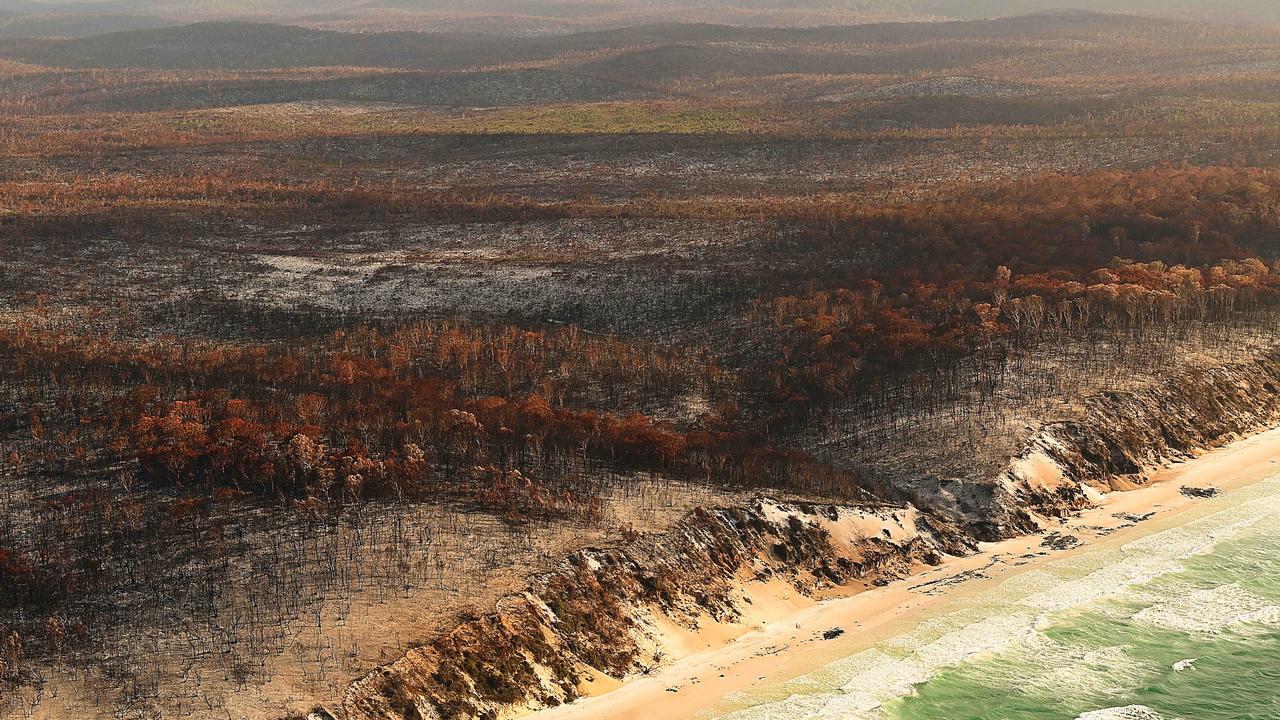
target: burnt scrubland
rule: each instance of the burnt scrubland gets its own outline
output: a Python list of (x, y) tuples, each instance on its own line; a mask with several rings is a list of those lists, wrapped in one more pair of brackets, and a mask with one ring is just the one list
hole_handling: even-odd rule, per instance
[(678, 24), (527, 36), (338, 33), (364, 20), (287, 25), (141, 21), (125, 33), (0, 38), (0, 669), (0, 717), (486, 718), (573, 701), (592, 678), (638, 674), (665, 662), (664, 628), (733, 621), (745, 612), (742, 588), (781, 583), (809, 596), (879, 584), (987, 541), (1030, 532), (1089, 503), (1093, 490), (1130, 488), (1150, 470), (1273, 423), (1280, 380), (1274, 337), (1280, 315), (1280, 33), (1267, 28), (1073, 12), (996, 20), (797, 29)]

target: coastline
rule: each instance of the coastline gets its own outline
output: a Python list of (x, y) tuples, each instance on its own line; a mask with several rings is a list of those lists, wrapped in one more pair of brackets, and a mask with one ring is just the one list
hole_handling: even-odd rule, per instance
[[(1201, 501), (1181, 494), (1181, 486), (1212, 487), (1224, 492), (1250, 485), (1280, 471), (1280, 428), (1273, 428), (1150, 472), (1149, 482), (1130, 490), (1099, 494), (1095, 506), (1075, 514), (1047, 531), (982, 545), (978, 554), (947, 558), (943, 563), (875, 589), (840, 588), (830, 597), (819, 601), (796, 596), (785, 588), (756, 585), (752, 590), (754, 612), (733, 626), (715, 625), (688, 634), (681, 645), (689, 652), (652, 674), (618, 683), (602, 677), (586, 689), (599, 693), (569, 705), (523, 715), (533, 720), (677, 720), (705, 715), (721, 705), (726, 697), (754, 686), (778, 684), (816, 670), (832, 660), (858, 652), (896, 634), (958, 598), (977, 593), (1011, 577), (1100, 544), (1129, 541), (1168, 526)], [(1080, 544), (1060, 543), (1058, 549), (1045, 545), (1046, 536), (1054, 532), (1079, 538)], [(837, 628), (844, 634), (825, 640), (822, 634)]]

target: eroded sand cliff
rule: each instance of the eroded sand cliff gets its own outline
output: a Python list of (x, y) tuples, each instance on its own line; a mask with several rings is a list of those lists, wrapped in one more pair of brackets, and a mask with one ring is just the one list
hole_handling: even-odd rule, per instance
[(470, 620), (352, 684), (335, 714), (359, 719), (496, 718), (554, 706), (602, 691), (711, 644), (729, 642), (764, 621), (772, 621), (831, 594), (852, 594), (940, 562), (944, 556), (970, 554), (978, 543), (1038, 531), (1055, 519), (1090, 506), (1104, 491), (1125, 490), (1146, 483), (1149, 471), (1272, 425), (1280, 416), (1280, 360), (1270, 355), (1226, 366), (1184, 369), (1163, 383), (1132, 392), (1107, 392), (1088, 399), (1078, 419), (1043, 425), (998, 476), (982, 481), (941, 480), (931, 492), (917, 494), (916, 505), (848, 506), (760, 498), (747, 506), (695, 510), (669, 531), (614, 547), (579, 551), (521, 593), (504, 598), (493, 613)]

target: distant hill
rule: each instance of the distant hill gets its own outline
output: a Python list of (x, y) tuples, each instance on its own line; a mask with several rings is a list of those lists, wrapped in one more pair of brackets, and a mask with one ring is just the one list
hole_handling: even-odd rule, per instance
[(1212, 20), (1270, 22), (1280, 21), (1280, 3), (1273, 0), (920, 0), (913, 4), (918, 11), (963, 18), (996, 17), (1054, 10), (1069, 9), (1102, 12), (1136, 13), (1179, 16), (1194, 16)]
[(531, 69), (523, 70), (442, 74), (404, 71), (307, 81), (276, 80), (187, 84), (143, 84), (128, 91), (99, 93), (77, 109), (103, 111), (187, 110), (216, 107), (235, 107), (266, 104), (327, 101), (365, 103), (386, 103), (458, 108), (650, 99), (654, 94), (621, 83), (569, 73)]
[(635, 17), (678, 17), (681, 11), (720, 11), (727, 16), (739, 12), (828, 12), (850, 14), (930, 14), (969, 19), (1017, 15), (1059, 9), (1136, 13), (1184, 13), (1209, 12), (1232, 15), (1251, 15), (1260, 20), (1280, 19), (1280, 4), (1270, 0), (1063, 0), (665, 0), (594, 0), (590, 2), (566, 2), (562, 0), (335, 0), (99, 0), (75, 0), (67, 3), (59, 0), (0, 0), (0, 9), (26, 13), (55, 12), (84, 12), (94, 14), (154, 14), (166, 16), (216, 15), (233, 16), (287, 15), (338, 12), (374, 13), (382, 11), (492, 15), (502, 14), (564, 19), (629, 14)]
[[(905, 43), (939, 40), (996, 39), (1034, 35), (1041, 38), (1154, 27), (1166, 21), (1120, 16), (1073, 14), (1033, 16), (985, 21), (938, 23), (907, 23), (805, 29), (747, 28), (712, 25), (658, 25), (539, 38), (515, 38), (469, 33), (345, 33), (279, 25), (238, 22), (213, 22), (64, 39), (11, 39), (0, 42), (0, 57), (50, 67), (87, 68), (223, 69), (228, 70), (322, 66), (392, 67), (446, 71), (552, 58), (569, 53), (591, 53), (599, 50), (638, 48), (630, 54), (589, 61), (580, 71), (624, 80), (657, 80), (693, 68), (705, 73), (720, 68), (730, 73), (783, 72), (876, 72), (931, 67), (979, 61), (995, 50), (975, 45), (950, 59), (907, 49), (880, 58), (821, 48), (822, 44)], [(767, 43), (807, 44), (815, 47), (806, 51), (768, 49)]]
[(53, 12), (54, 8), (45, 4), (28, 0), (0, 0), (0, 14), (7, 15), (15, 15), (48, 12)]
[(66, 40), (18, 40), (0, 48), (0, 56), (59, 67), (140, 67), (166, 69), (223, 69), (232, 70), (329, 65), (394, 66), (451, 70), (467, 63), (459, 60), (462, 55), (482, 62), (510, 56), (504, 39), (491, 36), (448, 35), (430, 36), (408, 33), (358, 34), (323, 31), (276, 25), (238, 22), (213, 22), (150, 30), (127, 31)]
[(719, 75), (759, 76), (781, 74), (867, 74), (915, 72), (931, 69), (942, 69), (986, 60), (1009, 53), (1005, 49), (978, 46), (940, 49), (905, 49), (860, 53), (828, 51), (773, 50), (751, 46), (708, 45), (670, 45), (627, 52), (612, 57), (575, 66), (577, 72), (633, 83), (656, 83), (688, 77)]
[(0, 10), (29, 14), (142, 15), (184, 22), (199, 20), (253, 20), (306, 25), (323, 29), (477, 31), (513, 36), (564, 34), (584, 30), (627, 27), (667, 20), (684, 23), (699, 22), (745, 26), (814, 26), (931, 19), (979, 19), (1014, 16), (1060, 9), (1169, 16), (1223, 22), (1280, 23), (1280, 2), (1271, 0), (661, 0), (302, 0), (0, 0)]
[(174, 26), (176, 22), (155, 16), (114, 14), (110, 15), (42, 14), (34, 16), (0, 11), (0, 37), (17, 38), (76, 38), (114, 32), (155, 29)]

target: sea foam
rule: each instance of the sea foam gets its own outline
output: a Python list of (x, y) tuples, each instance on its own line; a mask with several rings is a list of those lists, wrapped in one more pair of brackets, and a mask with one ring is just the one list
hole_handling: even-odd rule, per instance
[(1164, 720), (1162, 715), (1147, 706), (1139, 705), (1130, 705), (1122, 707), (1107, 708), (1084, 713), (1078, 716), (1075, 720)]
[[(886, 705), (911, 694), (943, 671), (987, 656), (982, 666), (983, 684), (1000, 691), (1060, 699), (1065, 707), (1091, 701), (1101, 704), (1130, 691), (1154, 673), (1168, 671), (1168, 665), (1147, 666), (1122, 647), (1085, 649), (1058, 642), (1044, 633), (1066, 610), (1113, 611), (1150, 626), (1193, 632), (1215, 632), (1240, 623), (1280, 623), (1280, 609), (1235, 584), (1206, 589), (1188, 583), (1183, 591), (1176, 577), (1190, 557), (1210, 552), (1224, 540), (1236, 538), (1264, 518), (1280, 516), (1280, 483), (1273, 479), (1234, 494), (1238, 502), (1224, 508), (1218, 500), (1204, 506), (1213, 513), (1129, 542), (1120, 547), (1066, 559), (1014, 577), (958, 607), (876, 647), (836, 661), (815, 672), (767, 692), (747, 692), (734, 699), (736, 705), (755, 696), (764, 702), (720, 717), (731, 720), (870, 720), (886, 717)], [(1165, 720), (1158, 712), (1141, 704), (1092, 710), (1079, 715), (1078, 720)], [(1135, 612), (1132, 602), (1149, 606)], [(1165, 586), (1148, 585), (1158, 577)]]
[(1280, 616), (1280, 608), (1253, 594), (1233, 583), (1212, 588), (1198, 590), (1146, 608), (1133, 615), (1135, 621), (1167, 629), (1190, 633), (1217, 633), (1240, 623), (1273, 621)]

